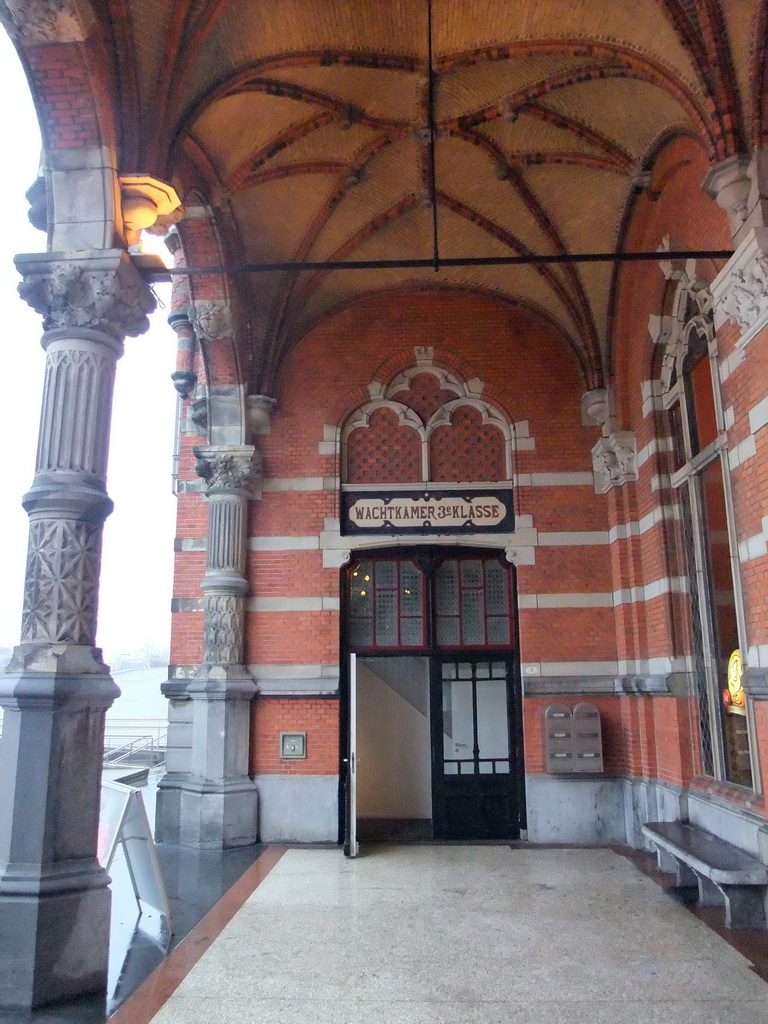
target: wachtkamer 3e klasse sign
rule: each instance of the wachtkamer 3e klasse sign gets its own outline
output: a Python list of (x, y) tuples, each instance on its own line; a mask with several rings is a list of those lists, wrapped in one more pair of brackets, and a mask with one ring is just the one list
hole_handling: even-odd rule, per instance
[(451, 533), (512, 532), (514, 528), (514, 515), (511, 492), (497, 491), (470, 492), (456, 490), (377, 492), (346, 492), (342, 494), (342, 532), (346, 534), (367, 533), (418, 534), (428, 532)]

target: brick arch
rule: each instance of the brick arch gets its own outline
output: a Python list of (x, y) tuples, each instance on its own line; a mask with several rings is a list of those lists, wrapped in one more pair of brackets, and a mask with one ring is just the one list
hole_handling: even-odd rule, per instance
[[(192, 275), (186, 279), (189, 304), (200, 302), (227, 303), (232, 311), (232, 329), (230, 335), (210, 340), (199, 334), (199, 341), (206, 381), (213, 387), (244, 383), (244, 378), (238, 345), (237, 300), (227, 276), (221, 272), (202, 275)], [(204, 194), (196, 189), (185, 195), (184, 206), (195, 211), (195, 216), (186, 218), (177, 225), (184, 265), (192, 266), (222, 266), (225, 261), (222, 242), (215, 217)]]

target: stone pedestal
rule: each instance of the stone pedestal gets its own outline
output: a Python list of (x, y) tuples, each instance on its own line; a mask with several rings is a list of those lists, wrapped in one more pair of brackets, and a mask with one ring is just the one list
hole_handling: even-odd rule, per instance
[(5, 713), (0, 752), (0, 1006), (27, 1008), (106, 989), (110, 914), (109, 878), (97, 860), (99, 807), (105, 712), (119, 693), (95, 645), (102, 526), (113, 505), (106, 493), (107, 455), (115, 365), (126, 333), (138, 334), (148, 326), (146, 315), (155, 302), (124, 252), (87, 253), (66, 261), (49, 256), (17, 258), (24, 280), (19, 292), (45, 317), (46, 372), (35, 478), (22, 503), (31, 518), (21, 641), (0, 681), (0, 703)]

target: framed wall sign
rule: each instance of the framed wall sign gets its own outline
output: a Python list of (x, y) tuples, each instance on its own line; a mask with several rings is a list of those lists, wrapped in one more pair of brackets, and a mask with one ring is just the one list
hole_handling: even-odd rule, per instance
[(510, 533), (514, 531), (513, 490), (466, 491), (461, 489), (439, 490), (414, 490), (382, 491), (342, 491), (341, 533), (345, 535), (362, 534), (373, 537), (379, 535), (417, 535), (427, 533), (455, 534), (470, 533)]

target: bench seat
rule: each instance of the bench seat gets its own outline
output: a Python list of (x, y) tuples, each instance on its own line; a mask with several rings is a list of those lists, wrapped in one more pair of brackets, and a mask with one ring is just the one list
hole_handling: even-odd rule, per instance
[(745, 852), (698, 827), (688, 823), (674, 821), (670, 822), (649, 822), (642, 826), (643, 834), (656, 846), (659, 869), (673, 873), (680, 888), (697, 887), (699, 906), (724, 905), (726, 928), (764, 928), (766, 923), (765, 908), (765, 896), (768, 883), (768, 868)]

